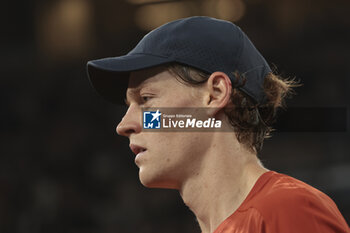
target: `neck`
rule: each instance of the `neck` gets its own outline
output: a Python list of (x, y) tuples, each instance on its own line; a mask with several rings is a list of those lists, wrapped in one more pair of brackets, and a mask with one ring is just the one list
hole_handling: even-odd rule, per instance
[(212, 146), (213, 150), (208, 152), (204, 157), (200, 171), (195, 175), (185, 180), (180, 189), (180, 193), (185, 204), (193, 211), (196, 216), (203, 233), (211, 233), (228, 217), (237, 209), (247, 196), (257, 180), (267, 170), (261, 166), (255, 154), (250, 153), (239, 144), (233, 145), (232, 141), (228, 144), (222, 144), (223, 140), (227, 140), (227, 135), (226, 138), (222, 138), (220, 145), (229, 145), (229, 147), (216, 147)]

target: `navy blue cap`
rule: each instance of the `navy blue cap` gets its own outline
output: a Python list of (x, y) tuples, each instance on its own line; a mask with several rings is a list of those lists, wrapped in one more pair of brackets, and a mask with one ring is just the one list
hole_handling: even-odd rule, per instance
[(219, 71), (226, 73), (230, 78), (233, 84), (239, 81), (234, 73), (237, 72), (246, 78), (246, 82), (239, 89), (251, 97), (258, 103), (263, 103), (265, 99), (263, 88), (264, 78), (271, 70), (268, 64), (243, 31), (237, 26), (231, 22), (203, 16), (196, 16), (194, 17), (180, 19), (163, 25), (157, 28), (145, 35), (135, 48), (126, 55), (117, 57), (112, 57), (89, 61), (87, 64), (88, 74), (91, 82), (97, 92), (111, 101), (116, 103), (120, 103), (124, 100), (125, 92), (127, 87), (129, 72), (175, 62), (196, 68), (210, 74), (214, 72)]

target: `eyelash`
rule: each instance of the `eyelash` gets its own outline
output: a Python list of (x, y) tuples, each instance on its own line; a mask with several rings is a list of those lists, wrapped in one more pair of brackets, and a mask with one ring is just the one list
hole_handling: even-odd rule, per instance
[(143, 103), (145, 103), (149, 101), (152, 97), (153, 96), (141, 96), (141, 99)]

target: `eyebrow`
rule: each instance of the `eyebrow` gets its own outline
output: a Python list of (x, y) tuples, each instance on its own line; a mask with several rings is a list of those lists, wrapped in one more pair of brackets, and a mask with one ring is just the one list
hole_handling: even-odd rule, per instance
[(126, 94), (126, 98), (124, 98), (124, 101), (127, 106), (131, 105), (130, 104), (129, 98), (135, 98), (139, 95), (140, 95), (142, 89), (147, 89), (149, 88), (154, 91), (156, 89), (150, 85), (148, 84), (150, 83), (143, 83), (137, 87), (127, 90)]

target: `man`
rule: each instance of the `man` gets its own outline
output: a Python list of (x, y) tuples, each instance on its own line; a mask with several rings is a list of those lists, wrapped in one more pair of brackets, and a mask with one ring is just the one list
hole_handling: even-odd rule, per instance
[[(145, 187), (178, 189), (186, 205), (195, 213), (203, 233), (267, 232), (271, 233), (284, 232), (350, 232), (348, 226), (334, 203), (329, 197), (312, 187), (291, 177), (268, 170), (261, 165), (257, 156), (262, 147), (263, 139), (269, 136), (276, 109), (282, 105), (284, 96), (289, 92), (293, 84), (274, 75), (265, 60), (240, 28), (229, 22), (206, 17), (192, 17), (171, 22), (160, 27), (147, 34), (130, 53), (124, 56), (97, 60), (88, 62), (88, 71), (91, 82), (98, 92), (113, 102), (121, 103), (126, 93), (127, 112), (117, 127), (117, 133), (130, 139), (130, 148), (136, 155), (135, 162), (139, 168), (140, 180)], [(160, 115), (159, 109), (192, 109), (194, 114), (199, 110), (209, 119), (220, 123), (220, 128), (202, 132), (199, 126), (205, 124), (184, 123), (183, 125), (199, 128), (191, 132), (166, 132), (164, 128), (148, 132), (142, 121), (147, 108), (157, 109), (150, 122), (157, 120)]]

